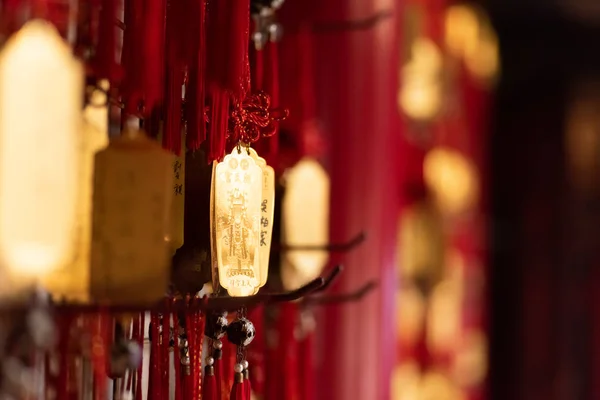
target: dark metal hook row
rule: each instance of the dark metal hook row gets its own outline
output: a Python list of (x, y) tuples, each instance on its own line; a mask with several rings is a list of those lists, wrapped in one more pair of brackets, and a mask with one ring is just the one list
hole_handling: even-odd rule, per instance
[(296, 290), (282, 293), (268, 293), (245, 297), (197, 297), (175, 298), (163, 300), (153, 305), (140, 305), (88, 304), (55, 303), (54, 308), (59, 311), (65, 311), (83, 313), (104, 311), (108, 312), (123, 313), (143, 312), (149, 310), (161, 312), (206, 311), (236, 311), (243, 307), (252, 308), (257, 306), (298, 300), (310, 294), (321, 292), (329, 287), (342, 270), (342, 266), (335, 266), (326, 276), (317, 278)]

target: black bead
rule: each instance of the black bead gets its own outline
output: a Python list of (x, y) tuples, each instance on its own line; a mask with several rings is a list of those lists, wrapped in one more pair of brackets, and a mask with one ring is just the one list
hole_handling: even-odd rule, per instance
[(216, 360), (220, 360), (222, 357), (222, 350), (220, 349), (214, 349), (213, 352), (213, 358)]
[(228, 340), (232, 343), (237, 346), (246, 346), (250, 344), (254, 338), (255, 334), (255, 328), (251, 321), (245, 318), (241, 318), (231, 323), (228, 327), (227, 332)]
[(208, 318), (206, 324), (205, 331), (205, 335), (212, 339), (217, 340), (223, 337), (226, 333), (228, 324), (226, 316), (223, 314), (211, 314)]

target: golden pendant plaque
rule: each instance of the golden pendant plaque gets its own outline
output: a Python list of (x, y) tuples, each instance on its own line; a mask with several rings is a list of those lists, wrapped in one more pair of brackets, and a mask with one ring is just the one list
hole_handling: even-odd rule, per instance
[(216, 255), (220, 285), (226, 289), (230, 296), (239, 297), (252, 295), (256, 293), (261, 286), (260, 265), (260, 253), (261, 210), (263, 179), (263, 173), (261, 168), (251, 156), (244, 150), (237, 148), (224, 158), (216, 167), (214, 179), (214, 219), (213, 224)]
[(274, 210), (275, 194), (275, 173), (273, 168), (267, 165), (266, 160), (258, 156), (257, 152), (254, 149), (248, 148), (249, 154), (255, 161), (258, 166), (261, 167), (263, 175), (261, 209), (259, 249), (260, 255), (260, 286), (265, 286), (268, 276), (268, 272), (270, 253), (272, 238)]
[(95, 161), (93, 225), (91, 260), (91, 292), (94, 299), (101, 302), (112, 302), (122, 304), (155, 302), (164, 295), (169, 281), (171, 247), (168, 238), (172, 226), (170, 221), (173, 192), (172, 155), (165, 151), (154, 141), (150, 139), (140, 130), (128, 128), (121, 137), (112, 140), (109, 146), (96, 154)]

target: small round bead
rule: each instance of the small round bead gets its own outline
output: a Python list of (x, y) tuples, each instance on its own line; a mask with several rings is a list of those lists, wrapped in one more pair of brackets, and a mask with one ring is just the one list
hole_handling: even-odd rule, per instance
[(270, 39), (272, 42), (276, 42), (280, 41), (283, 35), (283, 27), (278, 23), (273, 23), (269, 25), (268, 30), (269, 28)]
[(243, 365), (238, 363), (239, 364), (235, 364), (234, 369), (235, 372), (237, 373), (241, 373), (243, 370)]
[(215, 340), (213, 343), (213, 347), (216, 349), (222, 349), (223, 345), (223, 343), (219, 340)]
[(211, 366), (214, 364), (214, 358), (210, 356), (208, 357), (206, 357), (205, 362), (206, 360), (206, 365)]
[(245, 371), (247, 368), (248, 370), (249, 364), (247, 360), (243, 360), (242, 363), (241, 363)]

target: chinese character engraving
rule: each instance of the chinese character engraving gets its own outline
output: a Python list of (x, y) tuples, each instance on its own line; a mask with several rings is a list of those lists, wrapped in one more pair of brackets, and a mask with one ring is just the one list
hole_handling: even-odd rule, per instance
[(269, 223), (269, 222), (268, 218), (262, 217), (261, 218), (261, 222), (260, 222), (263, 227), (268, 227)]
[(183, 195), (183, 184), (175, 184), (174, 187), (174, 191), (176, 196), (181, 195)]
[(182, 167), (182, 163), (178, 160), (174, 162), (173, 169), (175, 175), (175, 179), (178, 180), (180, 179), (180, 174)]
[(261, 211), (264, 213), (268, 212), (267, 211), (267, 203), (268, 203), (267, 199), (264, 199), (261, 204)]
[(267, 245), (266, 241), (267, 237), (267, 231), (261, 231), (260, 238), (260, 247), (265, 246)]

